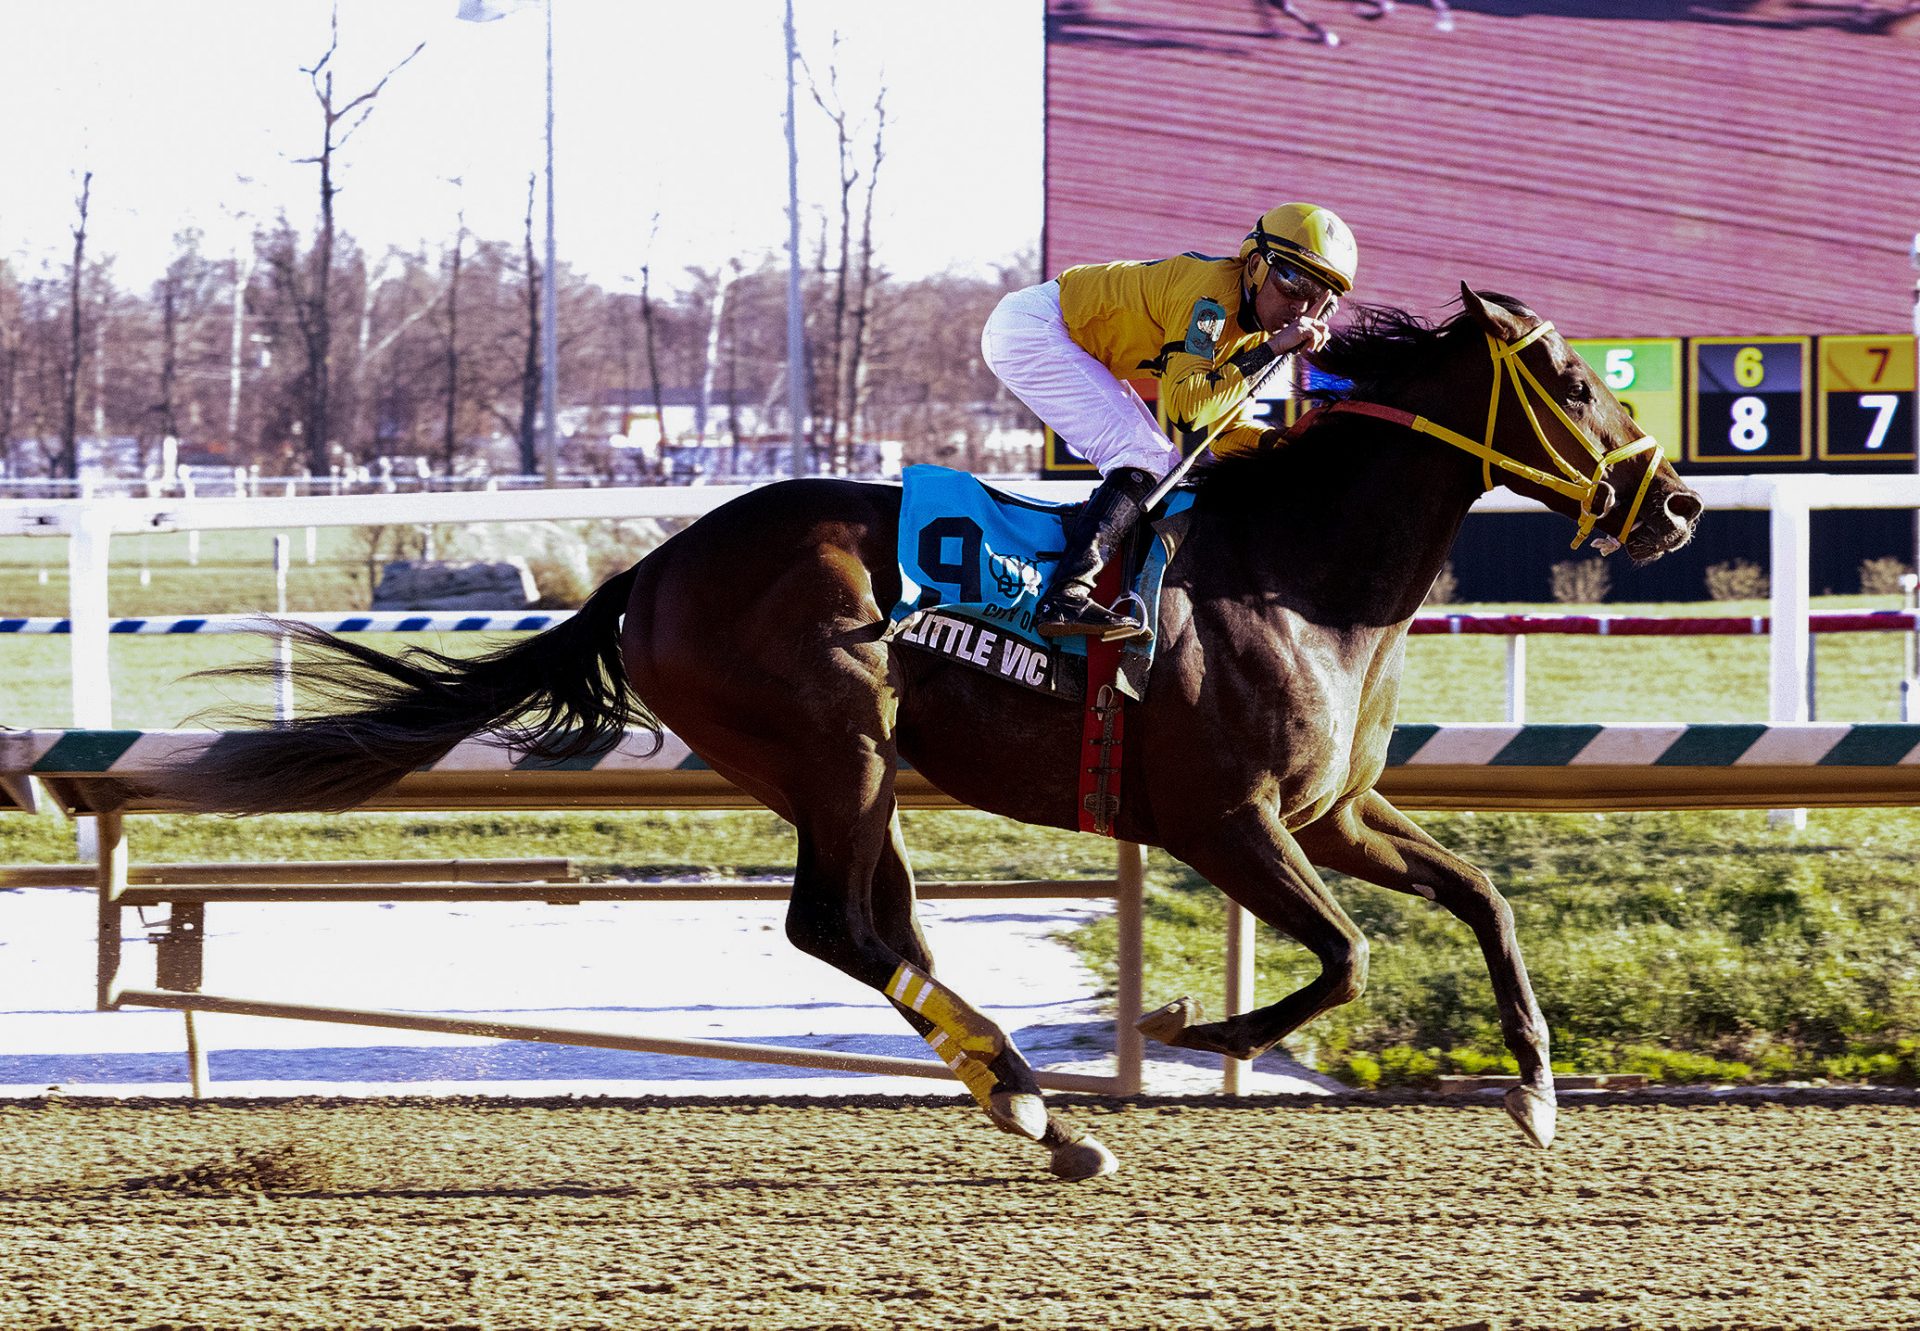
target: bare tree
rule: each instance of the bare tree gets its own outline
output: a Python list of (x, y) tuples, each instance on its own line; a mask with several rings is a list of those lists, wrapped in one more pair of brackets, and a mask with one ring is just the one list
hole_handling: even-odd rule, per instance
[(860, 243), (860, 273), (854, 301), (852, 338), (847, 360), (844, 394), (844, 430), (836, 443), (844, 458), (850, 458), (852, 440), (862, 403), (862, 371), (874, 278), (872, 229), (875, 191), (880, 168), (884, 159), (884, 139), (886, 127), (885, 86), (883, 81), (874, 101), (875, 128), (871, 164), (867, 173)]
[(314, 156), (295, 161), (319, 166), (320, 226), (303, 281), (290, 257), (277, 271), (292, 301), (306, 356), (302, 421), (309, 472), (324, 476), (330, 464), (330, 405), (332, 334), (331, 296), (335, 242), (334, 201), (341, 188), (333, 182), (334, 156), (371, 115), (374, 103), (392, 76), (419, 54), (425, 43), (420, 43), (367, 90), (337, 105), (333, 71), (329, 66), (338, 49), (338, 0), (331, 11), (329, 47), (313, 67), (303, 67), (322, 113), (321, 150)]
[[(664, 464), (669, 441), (665, 416), (663, 392), (657, 352), (655, 319), (651, 290), (651, 258), (641, 265), (641, 308), (644, 336), (644, 345), (655, 412), (661, 460)], [(649, 252), (658, 232), (659, 216), (656, 212), (653, 218), (649, 242)]]
[(533, 227), (536, 177), (529, 173), (523, 241), (525, 284), (526, 334), (520, 384), (521, 400), (517, 435), (522, 475), (534, 475), (541, 471), (536, 434), (536, 423), (541, 391), (540, 330), (541, 275), (535, 256)]
[(8, 264), (0, 259), (0, 470), (10, 475), (15, 473), (14, 440), (19, 401), (21, 359), (25, 343), (24, 310), (21, 291)]
[[(833, 453), (833, 470), (844, 471), (838, 447), (844, 413), (847, 300), (851, 239), (851, 198), (860, 174), (851, 164), (850, 117), (840, 97), (838, 64), (841, 34), (834, 31), (827, 71), (827, 88), (825, 92), (803, 57), (801, 61), (814, 101), (834, 125), (837, 157), (839, 242), (839, 261), (834, 271), (833, 298), (827, 336), (826, 372), (827, 396), (819, 428)], [(824, 270), (826, 236), (822, 233), (821, 266)]]
[(85, 253), (92, 173), (84, 172), (77, 207), (77, 222), (71, 229), (74, 242), (69, 277), (69, 333), (65, 358), (61, 370), (61, 396), (62, 410), (59, 452), (57, 457), (56, 474), (69, 479), (78, 479), (77, 417), (80, 379), (84, 368), (85, 344), (82, 310), (82, 291), (85, 266)]
[(175, 235), (176, 255), (153, 289), (153, 299), (158, 304), (159, 338), (158, 398), (147, 412), (159, 437), (181, 438), (183, 432), (181, 424), (183, 357), (191, 358), (199, 325), (211, 306), (216, 279), (214, 267), (200, 252), (200, 232), (189, 229)]
[(450, 479), (456, 472), (458, 438), (457, 425), (461, 386), (459, 304), (464, 243), (467, 237), (464, 208), (458, 215), (454, 245), (448, 261), (445, 358), (446, 381), (444, 423), (442, 442), (445, 472)]

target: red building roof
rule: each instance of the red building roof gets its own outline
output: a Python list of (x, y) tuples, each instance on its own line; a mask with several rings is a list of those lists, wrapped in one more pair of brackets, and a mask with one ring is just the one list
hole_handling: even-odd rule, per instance
[(1262, 210), (1286, 199), (1310, 199), (1338, 210), (1361, 240), (1360, 299), (1440, 316), (1462, 280), (1524, 299), (1573, 336), (1898, 332), (1909, 328), (1915, 280), (1908, 249), (1920, 222), (1920, 20), (1898, 17), (1888, 0), (1673, 0), (1453, 0), (1453, 31), (1437, 31), (1433, 9), (1411, 0), (1370, 21), (1371, 3), (1295, 0), (1296, 7), (1342, 39), (1329, 47), (1258, 0), (1049, 0), (1045, 262), (1050, 274), (1075, 263), (1195, 250), (1229, 254)]

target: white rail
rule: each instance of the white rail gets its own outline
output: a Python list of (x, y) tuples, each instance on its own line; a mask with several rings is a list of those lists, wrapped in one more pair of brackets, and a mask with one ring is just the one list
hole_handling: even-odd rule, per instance
[[(118, 534), (353, 525), (409, 525), (598, 518), (694, 518), (753, 487), (729, 485), (706, 487), (632, 487), (574, 490), (220, 499), (113, 499), (0, 504), (0, 533), (58, 536), (67, 538), (74, 726), (112, 726), (108, 654), (108, 576), (111, 538)], [(1689, 479), (1711, 510), (1771, 510), (1772, 617), (1769, 721), (1805, 720), (1810, 589), (1809, 514), (1814, 509), (1920, 509), (1920, 475), (1841, 476), (1817, 474), (1778, 476), (1708, 476)], [(1071, 500), (1088, 492), (1085, 481), (1010, 482), (1009, 488), (1037, 497)], [(1481, 498), (1475, 512), (1537, 512), (1535, 503), (1501, 489)]]

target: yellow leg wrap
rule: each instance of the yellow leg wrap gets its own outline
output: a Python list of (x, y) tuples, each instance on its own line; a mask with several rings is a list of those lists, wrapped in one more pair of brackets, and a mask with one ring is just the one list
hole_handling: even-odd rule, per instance
[(944, 1032), (936, 1030), (926, 1037), (927, 1042), (966, 1087), (975, 1100), (983, 1107), (988, 1107), (991, 1093), (998, 1079), (985, 1063), (958, 1050), (956, 1043), (947, 1037)]
[(949, 989), (907, 963), (901, 963), (884, 991), (889, 998), (932, 1022), (938, 1030), (959, 1046), (958, 1052), (972, 1055), (983, 1064), (1002, 1053), (1006, 1046), (1005, 1036), (992, 1022)]

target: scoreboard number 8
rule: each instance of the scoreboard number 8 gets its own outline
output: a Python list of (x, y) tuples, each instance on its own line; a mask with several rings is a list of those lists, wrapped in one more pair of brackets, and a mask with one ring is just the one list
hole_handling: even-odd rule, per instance
[[(1742, 396), (1732, 403), (1732, 422), (1728, 440), (1733, 448), (1742, 452), (1755, 452), (1765, 447), (1770, 437), (1766, 422), (1766, 402), (1758, 396)], [(1747, 348), (1754, 352), (1756, 361), (1758, 357), (1757, 349)]]

